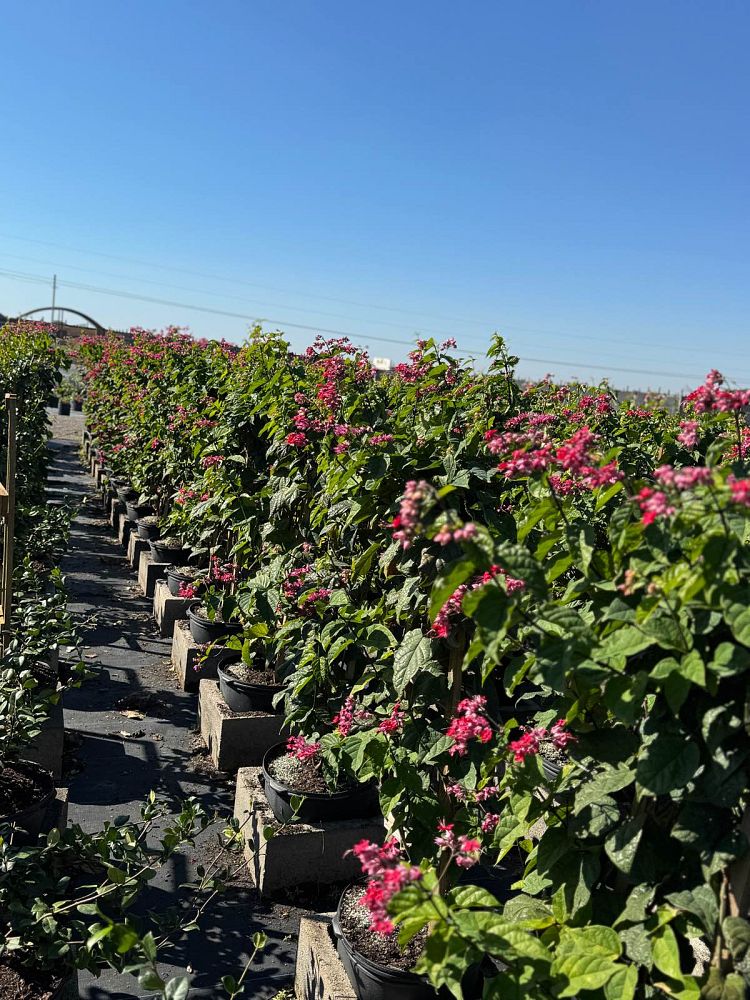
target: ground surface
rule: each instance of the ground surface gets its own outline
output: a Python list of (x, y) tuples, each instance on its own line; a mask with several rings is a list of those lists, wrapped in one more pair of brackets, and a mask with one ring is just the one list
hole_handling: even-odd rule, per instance
[[(70, 789), (69, 821), (91, 832), (121, 813), (138, 814), (139, 803), (153, 790), (174, 802), (195, 795), (206, 808), (231, 816), (235, 781), (215, 772), (199, 738), (195, 736), (197, 695), (180, 691), (168, 663), (171, 640), (160, 639), (151, 612), (151, 602), (142, 598), (124, 552), (104, 518), (102, 505), (78, 459), (80, 415), (55, 420), (54, 461), (49, 484), (50, 499), (64, 499), (80, 505), (63, 569), (68, 581), (70, 608), (82, 630), (87, 664), (95, 671), (95, 678), (65, 695), (65, 724), (73, 754), (66, 779)], [(272, 997), (289, 984), (292, 977), (300, 909), (295, 903), (310, 904), (309, 896), (273, 902), (259, 899), (255, 891), (240, 880), (201, 920), (201, 930), (178, 939), (174, 947), (163, 952), (162, 975), (175, 975), (186, 970), (194, 974), (190, 1000), (222, 997), (221, 975), (241, 973), (253, 933), (262, 928), (270, 941), (249, 978), (245, 997)], [(215, 831), (195, 847), (180, 854), (155, 882), (147, 900), (152, 909), (176, 905), (187, 896), (178, 886), (194, 877), (195, 867), (217, 853)], [(81, 996), (87, 1000), (119, 1000), (148, 996), (132, 977), (104, 973), (98, 980), (82, 973)], [(144, 718), (122, 715), (123, 711), (138, 711)]]

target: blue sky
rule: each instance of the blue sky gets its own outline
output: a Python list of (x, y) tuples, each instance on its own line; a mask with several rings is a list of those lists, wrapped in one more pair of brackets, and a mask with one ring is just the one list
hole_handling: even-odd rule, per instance
[[(131, 0), (126, 4), (38, 0), (3, 7), (0, 99), (0, 312), (15, 312), (49, 303), (52, 272), (63, 282), (57, 299), (113, 326), (187, 324), (196, 334), (241, 339), (249, 317), (268, 317), (301, 346), (315, 334), (289, 324), (349, 332), (375, 354), (400, 359), (417, 333), (456, 336), (463, 351), (480, 354), (494, 328), (505, 333), (525, 375), (610, 377), (616, 385), (681, 387), (693, 384), (713, 365), (741, 383), (750, 384), (748, 154), (750, 6), (743, 2), (503, 2), (499, 0), (357, 3), (340, 0), (220, 0), (212, 5), (185, 0)], [(166, 305), (102, 293), (94, 288), (171, 301)], [(220, 316), (188, 305), (237, 314)]]

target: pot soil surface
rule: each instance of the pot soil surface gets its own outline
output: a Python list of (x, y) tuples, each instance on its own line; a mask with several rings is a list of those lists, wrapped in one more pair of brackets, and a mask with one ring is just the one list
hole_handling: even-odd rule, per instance
[[(0, 772), (0, 816), (7, 816), (25, 809), (41, 800), (48, 789), (34, 777), (16, 768), (11, 764), (6, 764)], [(0, 996), (4, 996), (1, 992)]]
[(223, 671), (232, 678), (248, 684), (274, 686), (278, 686), (279, 682), (273, 670), (265, 671), (254, 669), (250, 667), (242, 661), (238, 661), (221, 667)]
[(345, 890), (340, 903), (339, 919), (342, 932), (354, 949), (366, 958), (375, 963), (404, 971), (412, 971), (424, 948), (427, 937), (427, 928), (420, 932), (403, 949), (398, 942), (398, 934), (384, 935), (370, 930), (370, 915), (368, 909), (360, 902), (365, 892), (365, 887), (361, 885), (354, 885)]
[(0, 996), (5, 1000), (49, 1000), (60, 985), (60, 979), (54, 977), (50, 972), (36, 971), (19, 966), (0, 963)]
[(291, 754), (283, 754), (273, 759), (268, 765), (268, 771), (274, 779), (293, 792), (304, 794), (330, 794), (330, 790), (325, 781), (321, 769), (308, 761), (299, 761)]

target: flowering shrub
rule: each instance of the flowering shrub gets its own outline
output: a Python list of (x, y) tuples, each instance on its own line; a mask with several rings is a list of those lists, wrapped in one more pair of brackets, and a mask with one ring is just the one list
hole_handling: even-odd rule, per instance
[[(386, 848), (358, 845), (372, 882), (366, 893), (376, 932), (430, 933), (418, 968), (459, 996), (463, 970), (489, 953), (503, 963), (487, 995), (630, 997), (738, 995), (748, 936), (738, 863), (749, 847), (741, 825), (747, 794), (746, 670), (750, 664), (750, 621), (746, 607), (750, 502), (744, 391), (730, 390), (714, 372), (675, 415), (660, 407), (619, 404), (606, 387), (560, 386), (546, 380), (521, 392), (502, 340), (495, 339), (484, 375), (450, 356), (450, 345), (424, 341), (390, 377), (376, 378), (366, 355), (344, 342), (319, 340), (298, 358), (279, 337), (256, 333), (234, 354), (176, 336), (141, 335), (132, 348), (109, 342), (88, 347), (92, 428), (113, 467), (160, 497), (162, 518), (189, 544), (239, 567), (233, 598), (245, 623), (244, 644), (260, 643), (284, 680), (284, 709), (303, 753), (312, 745), (327, 775), (377, 781), (392, 836)], [(503, 887), (495, 894), (465, 882), (480, 861), (495, 866)], [(707, 947), (711, 963), (693, 957), (698, 939)]]

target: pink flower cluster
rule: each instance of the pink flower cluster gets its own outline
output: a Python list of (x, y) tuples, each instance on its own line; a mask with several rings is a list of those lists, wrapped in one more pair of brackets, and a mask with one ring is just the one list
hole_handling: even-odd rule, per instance
[(473, 537), (477, 534), (477, 526), (470, 522), (462, 526), (452, 529), (447, 526), (441, 528), (434, 537), (433, 540), (441, 545), (446, 545), (452, 542), (459, 542), (467, 540)]
[(367, 443), (372, 446), (378, 446), (388, 444), (394, 441), (394, 435), (385, 433), (381, 434), (377, 434), (373, 435), (369, 438)]
[(422, 529), (421, 518), (422, 506), (425, 500), (432, 492), (432, 487), (425, 480), (418, 481), (410, 480), (406, 485), (403, 498), (400, 505), (399, 514), (392, 520), (393, 539), (399, 541), (403, 549), (408, 549), (417, 533)]
[(367, 721), (372, 718), (372, 713), (364, 709), (356, 707), (356, 703), (353, 696), (349, 695), (345, 700), (339, 712), (334, 716), (332, 721), (341, 736), (346, 737), (356, 721)]
[(360, 903), (369, 909), (371, 919), (370, 928), (375, 932), (387, 935), (394, 933), (395, 928), (388, 915), (387, 907), (392, 897), (409, 884), (421, 879), (421, 872), (419, 868), (404, 863), (398, 843), (395, 838), (390, 838), (381, 846), (369, 841), (363, 840), (353, 846), (352, 851), (359, 861), (363, 872), (369, 876), (369, 882)]
[(220, 455), (207, 455), (202, 460), (202, 466), (206, 469), (217, 466), (223, 463), (224, 457)]
[(676, 508), (670, 504), (669, 497), (665, 492), (653, 489), (649, 487), (644, 487), (639, 492), (636, 498), (642, 513), (642, 523), (647, 526), (653, 523), (657, 518), (668, 516), (675, 513)]
[(293, 601), (301, 592), (304, 586), (305, 578), (312, 570), (312, 565), (308, 565), (292, 570), (287, 576), (282, 584), (282, 592), (284, 596)]
[(301, 762), (311, 760), (317, 756), (321, 748), (321, 744), (317, 742), (309, 742), (302, 736), (290, 736), (287, 741), (286, 746), (287, 752)]
[(194, 586), (190, 584), (182, 582), (180, 584), (178, 593), (180, 598), (192, 598), (196, 596), (196, 590)]
[(400, 702), (397, 701), (394, 705), (388, 718), (384, 719), (378, 726), (378, 731), (385, 734), (391, 734), (398, 731), (401, 727), (406, 716), (404, 712), (400, 710)]
[(705, 383), (686, 396), (684, 401), (693, 405), (695, 412), (699, 413), (710, 412), (739, 412), (750, 404), (750, 390), (730, 390), (722, 388), (725, 381), (725, 377), (714, 368), (706, 377)]
[(318, 588), (304, 596), (299, 605), (300, 614), (312, 614), (315, 610), (315, 604), (320, 601), (327, 601), (331, 594), (330, 590), (326, 588)]
[(492, 737), (492, 728), (484, 714), (487, 698), (481, 695), (477, 695), (458, 702), (456, 714), (450, 723), (446, 735), (455, 741), (449, 749), (449, 755), (463, 756), (467, 753), (469, 740), (476, 739), (482, 743), (488, 743)]
[(206, 579), (212, 583), (230, 584), (236, 582), (238, 568), (236, 564), (232, 563), (223, 563), (217, 555), (211, 556), (209, 570)]
[(731, 475), (728, 478), (728, 484), (730, 489), (732, 501), (743, 506), (750, 507), (750, 478), (738, 479)]
[(480, 842), (466, 835), (457, 836), (454, 830), (454, 824), (439, 822), (439, 834), (435, 839), (435, 845), (450, 852), (453, 861), (461, 868), (470, 868), (480, 860), (481, 846)]
[(688, 421), (680, 421), (680, 432), (677, 436), (676, 440), (687, 448), (693, 448), (697, 445), (699, 437), (699, 422), (690, 420)]
[(532, 729), (526, 728), (522, 737), (516, 740), (509, 742), (508, 747), (513, 754), (513, 758), (516, 763), (521, 763), (530, 755), (535, 755), (539, 751), (541, 743), (546, 740), (550, 741), (558, 749), (565, 749), (569, 743), (575, 741), (575, 737), (565, 729), (565, 720), (559, 720), (548, 730), (544, 727), (537, 727)]
[(662, 486), (676, 489), (680, 491), (686, 491), (694, 489), (697, 485), (705, 485), (713, 482), (713, 474), (711, 469), (705, 467), (691, 466), (675, 469), (671, 466), (665, 465), (654, 470), (654, 477)]
[(307, 438), (305, 434), (300, 432), (295, 432), (287, 435), (285, 440), (287, 444), (293, 447), (304, 447), (307, 443)]
[(525, 582), (506, 574), (503, 568), (499, 565), (493, 565), (490, 570), (477, 577), (469, 584), (460, 585), (448, 599), (439, 611), (434, 620), (432, 628), (433, 634), (441, 638), (446, 638), (451, 632), (453, 619), (461, 613), (463, 599), (469, 591), (475, 590), (492, 582), (500, 575), (505, 575), (505, 588), (508, 595), (525, 589)]

